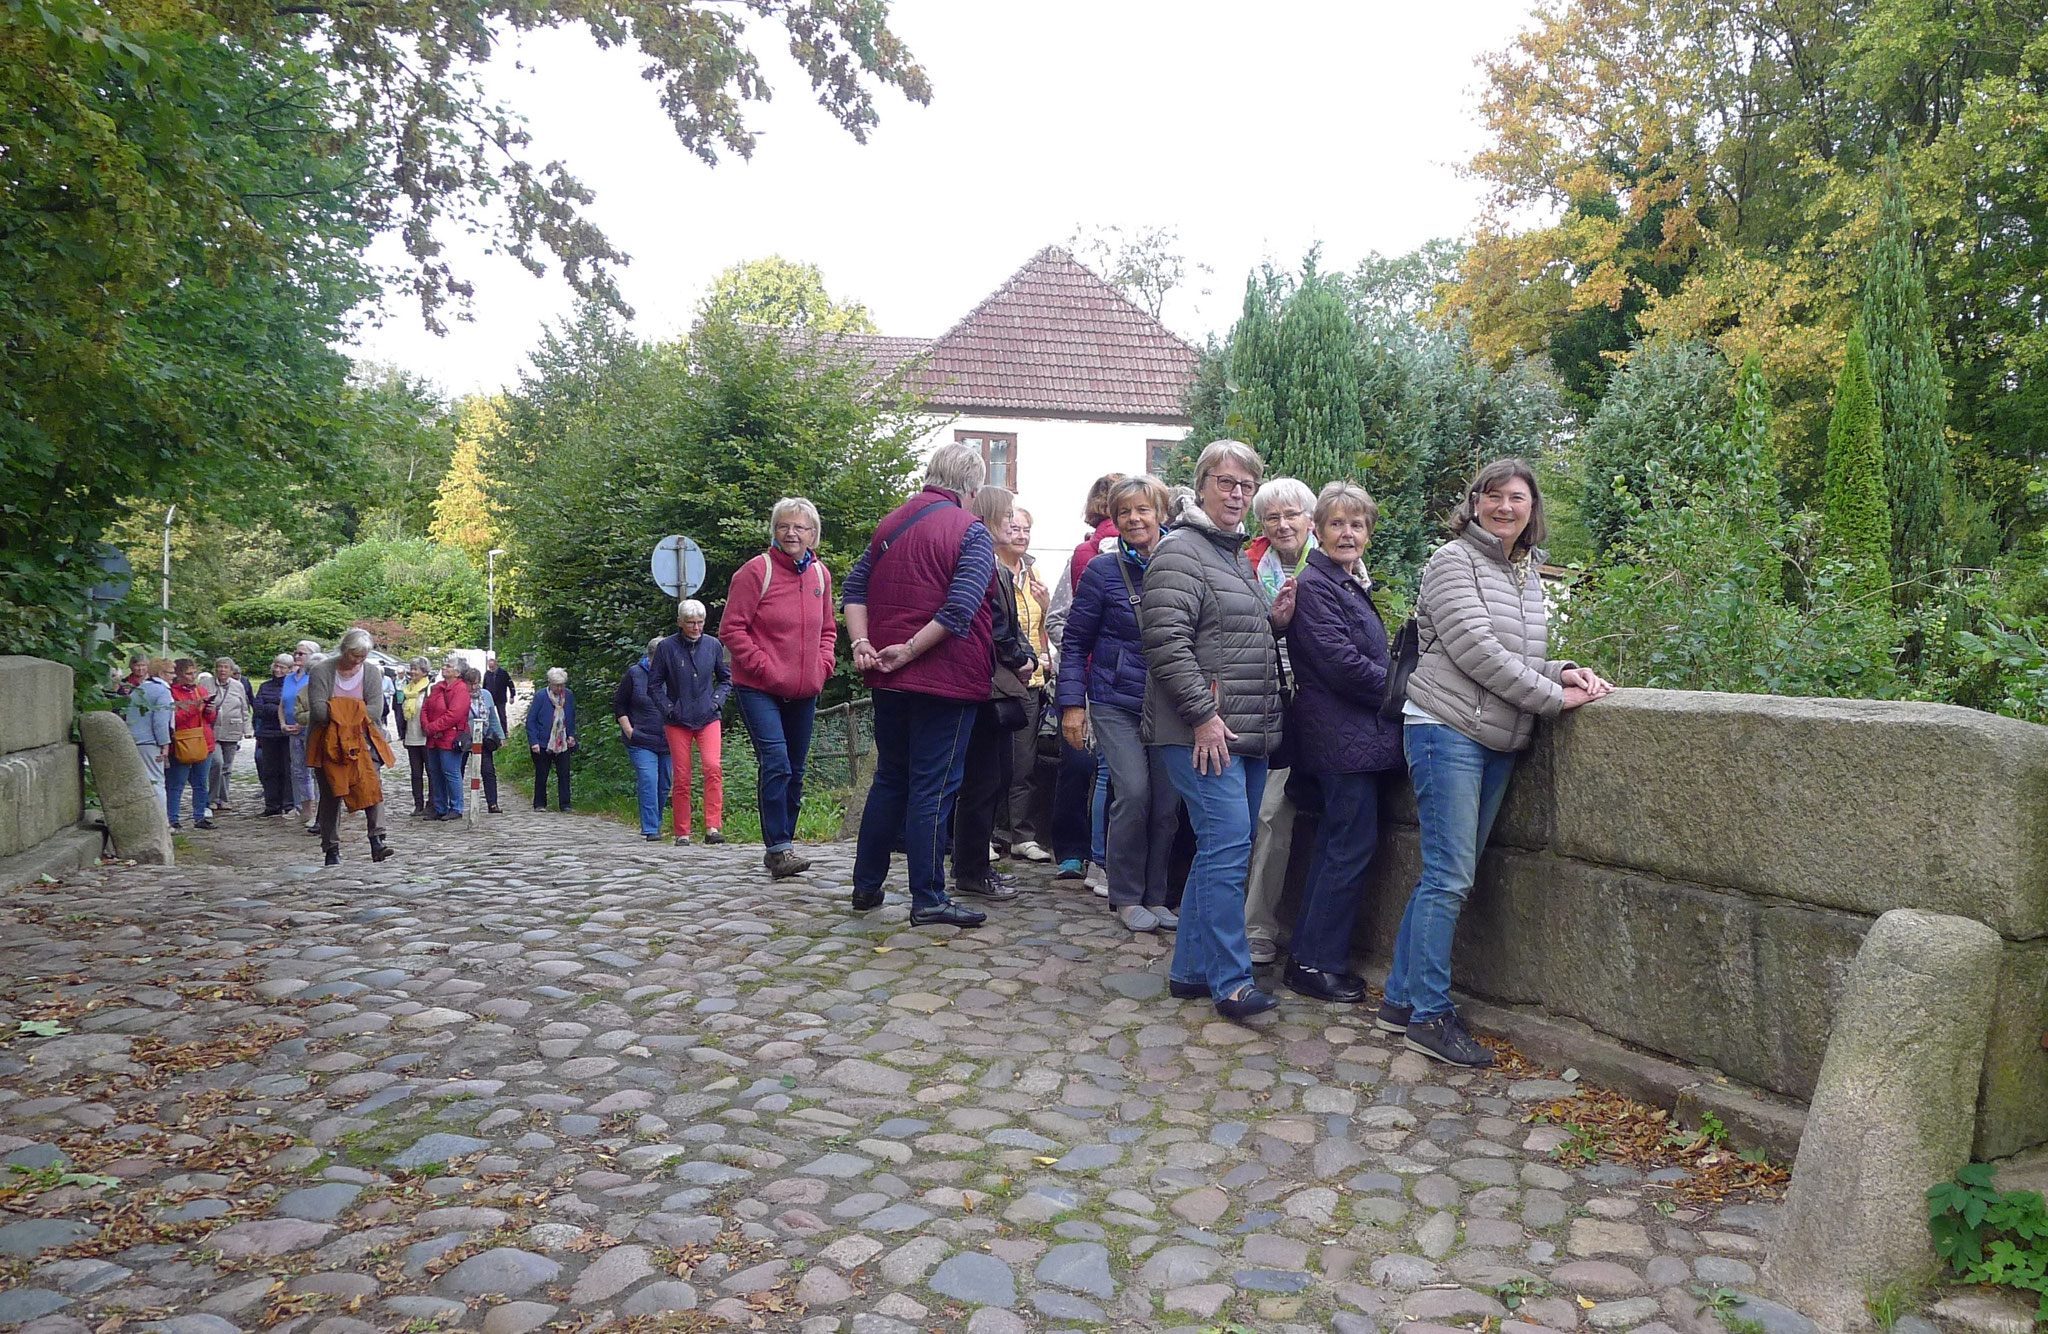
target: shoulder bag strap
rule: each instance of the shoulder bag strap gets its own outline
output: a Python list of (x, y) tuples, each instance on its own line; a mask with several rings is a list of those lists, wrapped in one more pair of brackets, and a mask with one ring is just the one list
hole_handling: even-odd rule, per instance
[(870, 563), (870, 571), (877, 567), (896, 541), (900, 540), (908, 530), (937, 509), (954, 503), (946, 500), (940, 500), (921, 509), (903, 521), (888, 538), (878, 538), (876, 552), (874, 558)]

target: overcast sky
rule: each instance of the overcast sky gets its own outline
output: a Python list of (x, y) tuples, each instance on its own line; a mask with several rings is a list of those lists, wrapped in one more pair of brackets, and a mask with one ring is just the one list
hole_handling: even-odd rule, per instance
[[(1371, 249), (1396, 254), (1435, 236), (1467, 234), (1478, 209), (1479, 187), (1457, 170), (1480, 143), (1475, 56), (1504, 46), (1524, 24), (1529, 0), (1339, 0), (1246, 6), (1194, 0), (1041, 0), (1022, 6), (975, 0), (896, 0), (891, 24), (927, 69), (935, 92), (928, 108), (884, 92), (879, 129), (861, 146), (819, 108), (779, 42), (761, 43), (776, 99), (750, 114), (763, 136), (753, 159), (706, 167), (683, 151), (631, 51), (600, 52), (582, 32), (544, 34), (507, 51), (487, 76), (491, 92), (527, 116), (536, 162), (563, 158), (598, 196), (590, 213), (632, 261), (619, 276), (642, 337), (681, 333), (711, 276), (733, 263), (774, 253), (820, 264), (833, 295), (865, 302), (884, 333), (941, 334), (1043, 246), (1063, 243), (1079, 225), (1176, 226), (1189, 260), (1213, 267), (1168, 301), (1167, 323), (1193, 339), (1231, 324), (1248, 270), (1264, 259), (1291, 266), (1317, 241), (1329, 265), (1346, 268)], [(437, 338), (399, 301), (356, 352), (421, 372), (455, 394), (512, 384), (543, 327), (570, 309), (570, 292), (555, 274), (540, 280), (449, 235), (450, 254), (478, 287), (473, 319)]]

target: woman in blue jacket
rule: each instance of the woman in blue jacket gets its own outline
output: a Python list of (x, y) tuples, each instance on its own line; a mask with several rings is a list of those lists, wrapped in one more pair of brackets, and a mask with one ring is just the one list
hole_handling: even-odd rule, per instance
[(1105, 843), (1110, 902), (1122, 923), (1133, 932), (1176, 928), (1179, 919), (1166, 907), (1168, 860), (1176, 830), (1179, 799), (1158, 753), (1139, 738), (1147, 671), (1137, 618), (1146, 562), (1162, 530), (1168, 494), (1157, 478), (1143, 475), (1121, 479), (1110, 491), (1106, 505), (1120, 535), (1116, 548), (1093, 557), (1084, 570), (1065, 623), (1057, 695), (1066, 741), (1080, 749), (1089, 722), (1112, 779)]
[(649, 641), (644, 656), (627, 669), (613, 698), (613, 712), (620, 727), (627, 755), (635, 771), (640, 828), (644, 839), (652, 842), (661, 839), (661, 811), (669, 803), (672, 769), (666, 734), (667, 698), (652, 664), (664, 640), (659, 637)]
[(570, 808), (570, 756), (578, 744), (574, 695), (566, 686), (567, 674), (563, 668), (550, 668), (546, 675), (544, 688), (535, 692), (526, 716), (527, 737), (535, 766), (535, 810), (545, 809), (548, 780), (551, 771), (556, 777), (558, 808), (566, 813)]
[(1295, 767), (1317, 778), (1324, 804), (1284, 980), (1292, 991), (1324, 1001), (1353, 1004), (1365, 998), (1363, 981), (1349, 970), (1349, 950), (1367, 868), (1377, 845), (1379, 788), (1387, 773), (1404, 767), (1400, 725), (1379, 716), (1389, 674), (1388, 634), (1369, 593), (1371, 582), (1363, 557), (1378, 515), (1376, 502), (1362, 487), (1342, 480), (1325, 485), (1313, 509), (1317, 545), (1297, 579), (1295, 613), (1287, 632), (1296, 691), (1289, 727), (1296, 743)]

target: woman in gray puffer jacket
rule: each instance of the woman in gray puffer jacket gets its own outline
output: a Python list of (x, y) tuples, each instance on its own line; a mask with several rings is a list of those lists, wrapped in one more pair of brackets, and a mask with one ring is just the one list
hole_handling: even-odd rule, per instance
[(1405, 1046), (1446, 1063), (1475, 1067), (1491, 1065), (1492, 1055), (1474, 1041), (1450, 1003), (1451, 955), (1457, 921), (1518, 754), (1530, 744), (1538, 716), (1552, 717), (1610, 693), (1615, 688), (1588, 669), (1546, 658), (1547, 618), (1539, 571), (1545, 527), (1540, 493), (1530, 465), (1512, 457), (1488, 464), (1474, 477), (1450, 523), (1454, 536), (1426, 562), (1416, 609), (1420, 654), (1407, 688), (1402, 739), (1417, 798), (1423, 871), (1405, 910), (1376, 1028), (1405, 1035)]
[(1196, 503), (1177, 514), (1172, 531), (1157, 541), (1148, 565), (1139, 613), (1148, 673), (1142, 738), (1162, 753), (1168, 775), (1185, 803), (1196, 838), (1196, 852), (1184, 893), (1169, 986), (1177, 997), (1210, 996), (1223, 1017), (1242, 1020), (1278, 1004), (1254, 985), (1244, 918), (1245, 879), (1270, 756), (1279, 746), (1282, 731), (1279, 658), (1275, 635), (1291, 619), (1294, 593), (1291, 580), (1269, 601), (1245, 555), (1243, 519), (1263, 472), (1262, 460), (1247, 444), (1228, 440), (1211, 443), (1200, 456), (1195, 475)]

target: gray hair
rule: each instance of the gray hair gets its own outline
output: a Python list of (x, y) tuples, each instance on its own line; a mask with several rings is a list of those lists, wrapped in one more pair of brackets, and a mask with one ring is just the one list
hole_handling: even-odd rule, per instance
[(704, 603), (694, 598), (682, 600), (678, 605), (677, 620), (679, 625), (688, 619), (703, 619), (707, 617), (708, 613)]
[(810, 523), (814, 544), (821, 533), (821, 517), (815, 504), (807, 498), (799, 496), (781, 498), (772, 508), (767, 524), (769, 541), (773, 543), (776, 539), (776, 527), (788, 513), (801, 513)]
[(979, 450), (971, 446), (956, 443), (942, 446), (933, 452), (924, 477), (924, 485), (956, 492), (966, 499), (986, 482), (986, 464)]
[(466, 684), (473, 686), (480, 686), (482, 682), (482, 671), (474, 666), (466, 666), (462, 673), (462, 678)]
[(366, 652), (374, 646), (373, 636), (367, 630), (360, 627), (352, 627), (341, 635), (337, 648), (337, 655), (359, 650)]
[(1194, 476), (1194, 490), (1199, 493), (1209, 474), (1226, 462), (1234, 462), (1248, 472), (1254, 485), (1264, 478), (1264, 464), (1262, 459), (1250, 445), (1234, 439), (1220, 439), (1207, 445), (1198, 458)]
[(295, 651), (311, 655), (322, 652), (322, 646), (318, 641), (302, 639), (295, 646)]
[(218, 668), (224, 665), (232, 671), (237, 672), (241, 670), (233, 658), (225, 656), (216, 659), (215, 667)]
[(1263, 522), (1269, 507), (1282, 502), (1292, 502), (1293, 507), (1307, 513), (1315, 509), (1317, 497), (1306, 484), (1293, 477), (1276, 477), (1265, 482), (1257, 491), (1252, 502), (1252, 513)]
[(658, 636), (648, 641), (645, 652), (650, 661), (656, 654), (664, 641), (664, 637)]
[(418, 655), (411, 659), (409, 665), (413, 670), (421, 672), (428, 672), (432, 670), (432, 665), (429, 659), (424, 655)]
[(451, 650), (442, 659), (442, 669), (444, 677), (448, 674), (449, 666), (454, 666), (458, 674), (465, 665), (459, 654)]
[(1345, 479), (1337, 479), (1325, 485), (1315, 502), (1312, 521), (1318, 528), (1341, 511), (1354, 512), (1363, 517), (1368, 537), (1376, 529), (1379, 513), (1378, 503), (1363, 486)]
[(549, 668), (546, 674), (546, 682), (549, 687), (564, 686), (568, 677), (565, 669), (558, 667)]
[(271, 663), (272, 667), (282, 663), (288, 667), (293, 665), (293, 654), (281, 652), (273, 656)]

